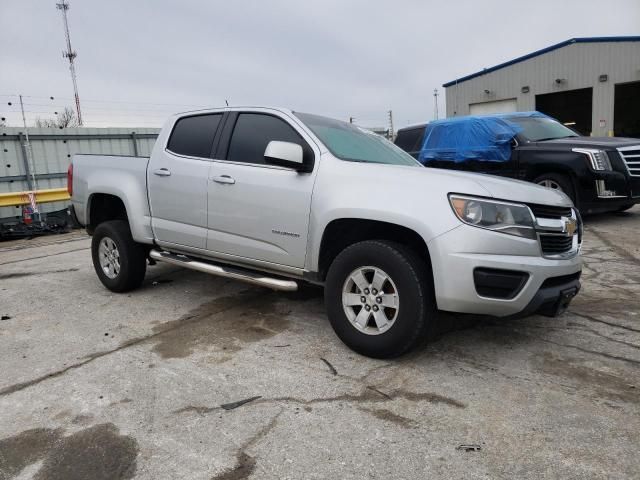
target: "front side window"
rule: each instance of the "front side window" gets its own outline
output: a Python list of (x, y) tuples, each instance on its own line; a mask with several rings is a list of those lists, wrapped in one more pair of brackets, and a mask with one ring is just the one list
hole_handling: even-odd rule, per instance
[(184, 117), (178, 120), (175, 125), (166, 148), (174, 153), (182, 155), (206, 158), (210, 158), (214, 139), (216, 132), (222, 117), (222, 113)]
[(264, 157), (265, 150), (270, 141), (284, 141), (299, 144), (303, 149), (303, 158), (305, 163), (309, 162), (313, 155), (311, 148), (293, 128), (283, 120), (275, 116), (256, 113), (241, 113), (236, 122), (231, 139), (227, 156), (227, 160), (235, 162), (262, 164), (266, 163)]
[(421, 167), (423, 166), (407, 153), (384, 138), (374, 133), (365, 130), (348, 123), (324, 117), (308, 114), (296, 113), (297, 117), (322, 141), (335, 157), (348, 161), (400, 165)]

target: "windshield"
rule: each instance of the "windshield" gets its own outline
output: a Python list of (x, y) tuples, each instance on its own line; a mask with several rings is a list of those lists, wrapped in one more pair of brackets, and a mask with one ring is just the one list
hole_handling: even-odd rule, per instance
[(550, 118), (532, 117), (507, 117), (506, 120), (519, 126), (524, 130), (518, 134), (527, 140), (532, 141), (552, 140), (554, 139), (572, 137), (578, 136), (575, 132), (555, 120)]
[(343, 160), (349, 161), (422, 167), (414, 158), (381, 136), (365, 130), (348, 123), (324, 117), (301, 113), (294, 114), (319, 138), (334, 156)]

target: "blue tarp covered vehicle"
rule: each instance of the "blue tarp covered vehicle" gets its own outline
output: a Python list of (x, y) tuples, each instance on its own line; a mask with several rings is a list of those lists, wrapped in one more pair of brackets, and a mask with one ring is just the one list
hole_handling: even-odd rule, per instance
[(509, 160), (511, 155), (511, 142), (514, 136), (523, 129), (508, 118), (525, 117), (531, 117), (550, 118), (539, 112), (520, 112), (516, 113), (478, 116), (457, 117), (430, 122), (427, 126), (423, 143), (418, 160), (425, 165), (432, 161), (448, 161), (460, 163), (472, 160), (491, 162), (505, 162)]
[(640, 142), (636, 139), (583, 136), (555, 119), (538, 112), (515, 112), (493, 115), (460, 117), (409, 126), (398, 130), (395, 144), (427, 167), (493, 175), (532, 182), (542, 186), (564, 192), (584, 214), (611, 211), (624, 211), (640, 203), (640, 166), (636, 160), (640, 155)]

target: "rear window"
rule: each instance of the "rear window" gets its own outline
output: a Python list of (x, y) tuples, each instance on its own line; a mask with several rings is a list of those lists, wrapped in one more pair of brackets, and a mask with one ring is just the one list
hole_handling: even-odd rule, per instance
[(171, 152), (182, 155), (206, 158), (210, 158), (211, 154), (214, 137), (222, 117), (222, 113), (211, 114), (183, 117), (177, 121), (171, 134), (167, 147)]
[(423, 125), (423, 127), (400, 130), (397, 135), (395, 142), (396, 145), (401, 148), (407, 152), (415, 152), (419, 150), (422, 146), (422, 141), (424, 136), (425, 128)]

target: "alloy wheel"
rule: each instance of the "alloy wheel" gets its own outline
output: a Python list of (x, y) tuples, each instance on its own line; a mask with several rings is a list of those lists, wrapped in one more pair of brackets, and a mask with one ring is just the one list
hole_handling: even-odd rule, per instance
[(378, 335), (384, 333), (392, 327), (397, 318), (399, 310), (399, 295), (395, 284), (389, 275), (380, 268), (372, 266), (366, 266), (355, 269), (348, 277), (343, 286), (342, 301), (344, 311), (352, 326), (363, 333), (371, 335)]

